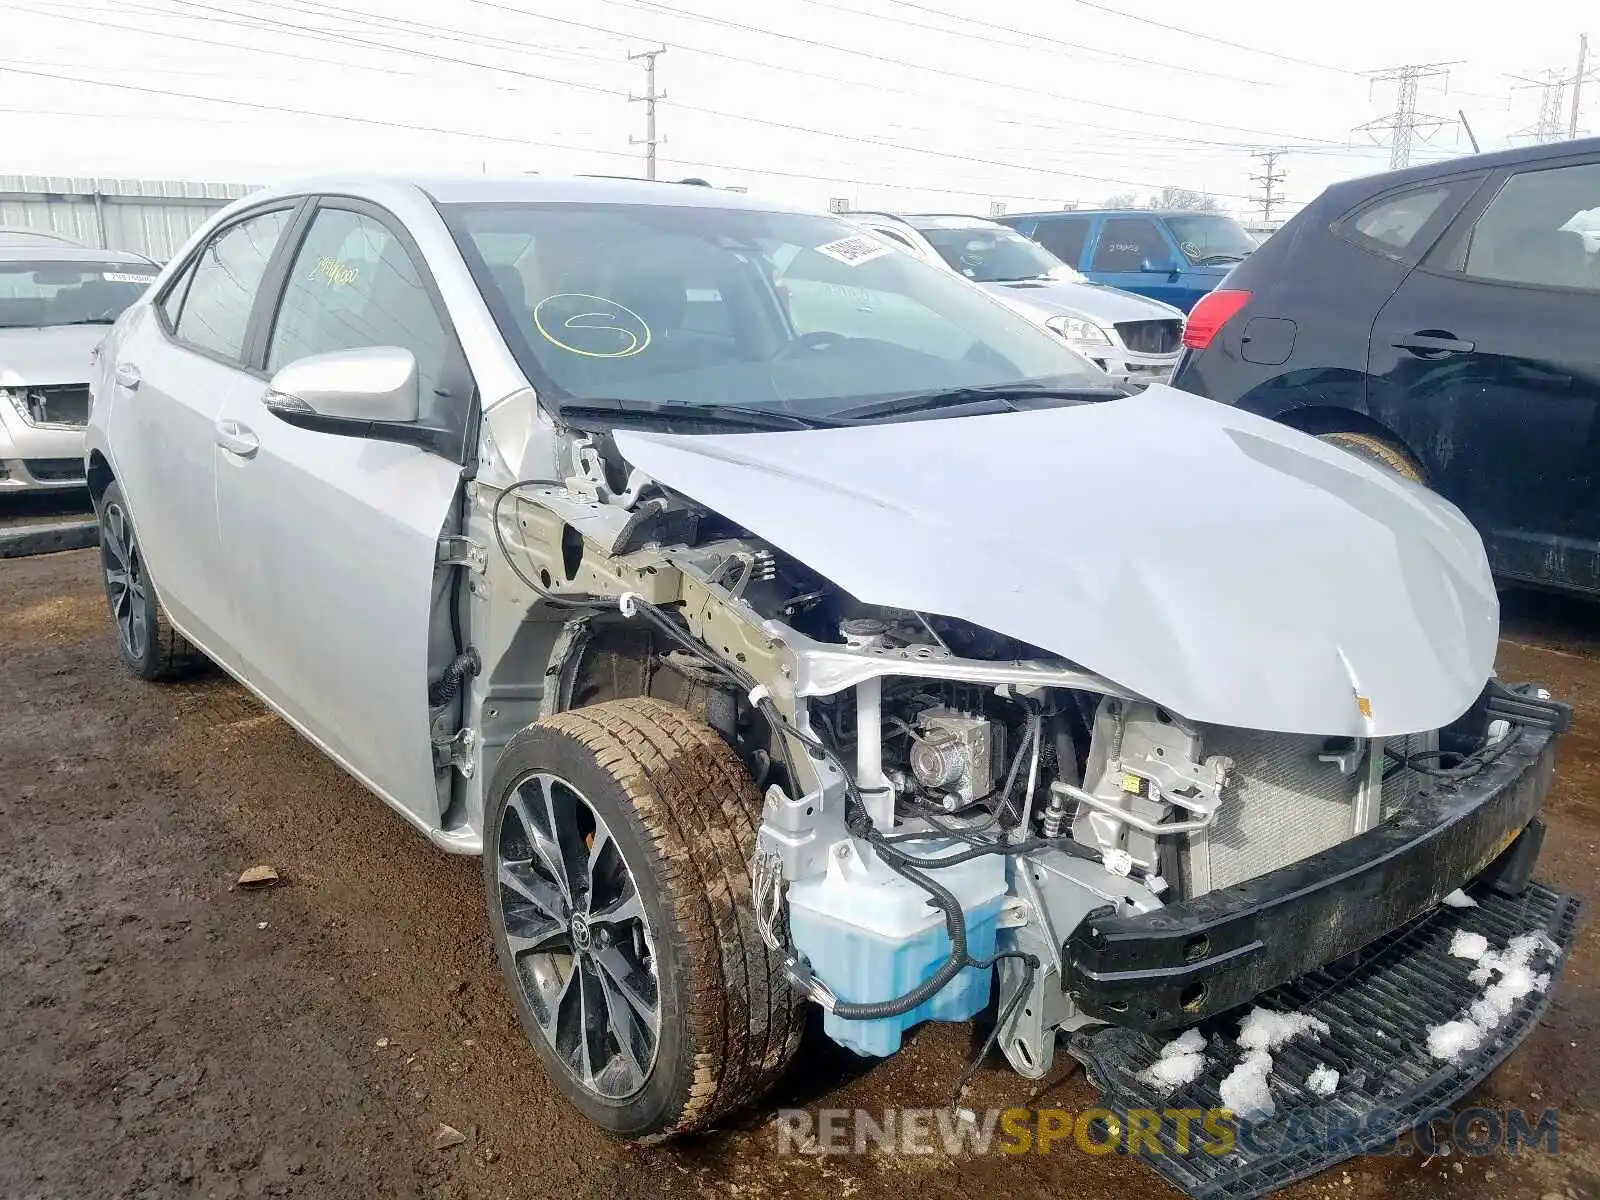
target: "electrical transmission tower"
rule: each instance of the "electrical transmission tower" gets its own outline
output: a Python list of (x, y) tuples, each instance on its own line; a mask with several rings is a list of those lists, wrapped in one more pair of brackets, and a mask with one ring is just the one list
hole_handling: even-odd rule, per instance
[(644, 60), (647, 86), (644, 96), (629, 95), (629, 102), (641, 102), (645, 103), (646, 131), (644, 138), (629, 138), (631, 145), (643, 144), (646, 148), (646, 179), (656, 180), (657, 145), (665, 143), (666, 139), (657, 135), (656, 106), (658, 101), (666, 98), (666, 91), (656, 91), (656, 59), (667, 51), (664, 45), (654, 49), (628, 55), (629, 61)]
[(1552, 69), (1544, 71), (1542, 78), (1514, 77), (1523, 81), (1520, 88), (1537, 88), (1541, 93), (1539, 114), (1536, 124), (1520, 131), (1516, 136), (1530, 137), (1536, 142), (1547, 142), (1556, 140), (1562, 136), (1563, 131), (1566, 90), (1569, 80), (1563, 72)]
[(1278, 160), (1288, 152), (1283, 149), (1271, 149), (1252, 153), (1251, 157), (1263, 163), (1262, 173), (1249, 176), (1250, 180), (1261, 185), (1262, 195), (1259, 202), (1262, 209), (1262, 219), (1264, 223), (1271, 223), (1274, 206), (1283, 203), (1283, 197), (1277, 189), (1285, 177), (1285, 173), (1277, 168)]
[(1457, 64), (1451, 63), (1410, 64), (1368, 73), (1374, 83), (1391, 82), (1396, 83), (1396, 106), (1393, 112), (1356, 128), (1374, 134), (1386, 131), (1391, 132), (1391, 170), (1409, 166), (1413, 145), (1419, 132), (1434, 130), (1453, 123), (1450, 119), (1417, 112), (1417, 103), (1420, 84), (1425, 80), (1437, 77), (1448, 77), (1448, 68)]

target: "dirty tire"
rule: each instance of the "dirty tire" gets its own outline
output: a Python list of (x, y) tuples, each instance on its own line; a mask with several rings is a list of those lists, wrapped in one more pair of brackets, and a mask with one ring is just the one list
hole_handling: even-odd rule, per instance
[[(761, 808), (758, 790), (735, 753), (710, 727), (681, 708), (648, 697), (613, 701), (556, 715), (526, 727), (505, 746), (488, 789), (484, 863), (491, 928), (503, 970), (524, 1030), (558, 1089), (593, 1122), (624, 1138), (653, 1140), (706, 1127), (731, 1111), (762, 1096), (793, 1057), (803, 1029), (801, 1003), (756, 931), (748, 870)], [(660, 1026), (655, 1055), (642, 1087), (632, 1096), (612, 1098), (582, 1084), (541, 1029), (508, 945), (499, 878), (507, 803), (524, 783), (542, 772), (569, 782), (608, 827), (637, 886), (651, 934), (658, 985)]]
[(1317, 435), (1320, 440), (1389, 469), (1409, 480), (1421, 484), (1426, 483), (1420, 464), (1402, 447), (1379, 436), (1351, 431), (1334, 431)]
[[(114, 628), (117, 632), (119, 658), (139, 678), (149, 681), (169, 681), (191, 676), (208, 666), (207, 658), (177, 631), (157, 598), (128, 519), (128, 506), (118, 484), (112, 481), (96, 502), (96, 513), (100, 528), (102, 571)], [(114, 527), (124, 529), (138, 572), (142, 577), (145, 600), (142, 610), (133, 617), (132, 636), (122, 628), (117, 609), (118, 603), (109, 572), (117, 562), (116, 541), (108, 535)]]

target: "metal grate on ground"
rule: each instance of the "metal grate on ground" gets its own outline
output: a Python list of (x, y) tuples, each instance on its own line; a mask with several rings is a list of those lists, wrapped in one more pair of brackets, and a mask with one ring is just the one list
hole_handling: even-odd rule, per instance
[[(1178, 1152), (1174, 1124), (1165, 1122), (1157, 1136), (1163, 1153), (1141, 1152), (1146, 1163), (1197, 1200), (1238, 1200), (1259, 1196), (1386, 1143), (1470, 1090), (1526, 1037), (1549, 1004), (1575, 934), (1581, 903), (1536, 882), (1520, 896), (1505, 896), (1483, 887), (1473, 893), (1479, 907), (1438, 909), (1366, 948), (1358, 963), (1325, 968), (1262, 995), (1256, 1003), (1277, 1012), (1305, 1012), (1328, 1023), (1331, 1033), (1314, 1041), (1302, 1036), (1273, 1052), (1272, 1087), (1276, 1116), (1258, 1124), (1260, 1153), (1240, 1147), (1222, 1157), (1203, 1153), (1190, 1141), (1188, 1154)], [(1104, 1106), (1126, 1123), (1130, 1110), (1211, 1109), (1222, 1107), (1220, 1083), (1244, 1055), (1234, 1044), (1242, 1009), (1199, 1027), (1208, 1035), (1206, 1070), (1192, 1082), (1164, 1095), (1139, 1079), (1169, 1039), (1113, 1027), (1078, 1036), (1071, 1049), (1104, 1093)], [(1428, 1027), (1459, 1018), (1482, 991), (1467, 979), (1473, 964), (1449, 955), (1448, 946), (1458, 929), (1483, 934), (1495, 950), (1519, 934), (1542, 930), (1563, 949), (1551, 967), (1551, 987), (1525, 996), (1480, 1047), (1452, 1065), (1430, 1058), (1426, 1048)], [(1326, 1100), (1310, 1094), (1303, 1085), (1311, 1070), (1325, 1063), (1341, 1072), (1337, 1091)], [(1291, 1127), (1350, 1131), (1346, 1140), (1336, 1146), (1308, 1145), (1287, 1137)], [(1390, 1113), (1380, 1127), (1367, 1128), (1368, 1117)]]

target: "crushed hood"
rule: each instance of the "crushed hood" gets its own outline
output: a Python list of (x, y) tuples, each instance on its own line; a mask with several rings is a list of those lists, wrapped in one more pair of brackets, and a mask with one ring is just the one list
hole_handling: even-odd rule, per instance
[(803, 431), (704, 436), (618, 431), (615, 444), (632, 465), (763, 537), (867, 603), (956, 617), (1041, 647), (1196, 721), (1274, 731), (1327, 735), (1386, 736), (1437, 728), (1467, 710), (1493, 669), (1499, 609), (1480, 538), (1458, 510), (1437, 496), (1340, 450), (1261, 418), (1162, 385), (1133, 397), (1041, 411)]
[(38, 328), (0, 328), (0, 388), (86, 383), (91, 375), (90, 351), (111, 331), (108, 325), (76, 325)]

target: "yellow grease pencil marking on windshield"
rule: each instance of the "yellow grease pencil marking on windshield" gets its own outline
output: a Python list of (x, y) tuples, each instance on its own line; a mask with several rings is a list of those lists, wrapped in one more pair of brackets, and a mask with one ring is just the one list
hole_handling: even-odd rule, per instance
[[(591, 358), (621, 358), (636, 355), (648, 347), (652, 339), (651, 329), (638, 314), (626, 306), (604, 297), (581, 293), (561, 293), (545, 297), (535, 306), (532, 313), (533, 324), (542, 337), (556, 346), (571, 353)], [(584, 349), (554, 335), (546, 325), (542, 315), (547, 305), (560, 300), (585, 302), (571, 306), (580, 309), (561, 320), (560, 327), (568, 336), (577, 331), (606, 334), (620, 334), (628, 343), (617, 350)], [(617, 321), (630, 318), (636, 329)]]
[(322, 256), (316, 260), (313, 270), (313, 276), (322, 278), (332, 285), (343, 286), (353, 282), (359, 277), (359, 269), (330, 256)]

